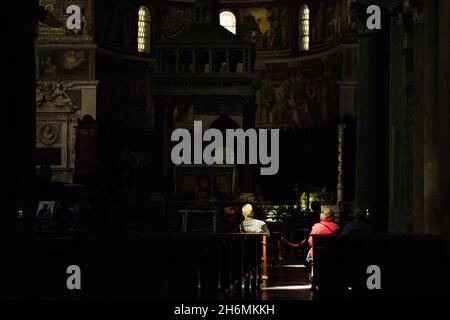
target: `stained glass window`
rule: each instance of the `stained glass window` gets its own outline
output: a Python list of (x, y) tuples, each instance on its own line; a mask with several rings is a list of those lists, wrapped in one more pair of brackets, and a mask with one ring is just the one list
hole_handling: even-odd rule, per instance
[(148, 53), (150, 50), (151, 25), (151, 17), (149, 9), (143, 6), (140, 6), (138, 14), (138, 39), (137, 37), (138, 45), (138, 51), (142, 53)]
[(310, 30), (310, 11), (307, 5), (304, 5), (300, 8), (299, 13), (299, 22), (298, 20), (299, 36), (298, 43), (299, 47), (299, 51), (305, 51), (309, 50)]

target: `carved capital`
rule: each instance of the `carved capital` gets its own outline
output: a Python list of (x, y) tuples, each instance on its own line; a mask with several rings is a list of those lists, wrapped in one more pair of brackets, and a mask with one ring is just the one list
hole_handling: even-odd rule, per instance
[(422, 24), (424, 20), (424, 5), (423, 1), (417, 1), (415, 1), (409, 0), (404, 2), (408, 2), (408, 6), (407, 6), (406, 10), (409, 15), (411, 15), (413, 24)]
[(394, 17), (401, 18), (402, 13), (403, 11), (404, 3), (412, 0), (350, 0), (349, 8), (350, 12), (350, 22), (353, 27), (354, 31), (363, 34), (379, 32), (388, 29), (383, 27), (381, 30), (368, 30), (366, 24), (368, 18), (367, 9), (370, 5), (376, 5), (380, 7), (383, 21), (389, 21), (390, 18)]
[(366, 21), (367, 17), (365, 10), (367, 6), (364, 5), (355, 0), (350, 0), (349, 6), (350, 28), (352, 32), (359, 33), (363, 33), (367, 31), (366, 25)]
[(419, 0), (400, 0), (399, 3), (399, 18), (401, 18), (404, 26), (405, 32), (409, 33), (413, 33), (414, 25), (423, 23), (423, 10), (424, 6), (423, 1)]

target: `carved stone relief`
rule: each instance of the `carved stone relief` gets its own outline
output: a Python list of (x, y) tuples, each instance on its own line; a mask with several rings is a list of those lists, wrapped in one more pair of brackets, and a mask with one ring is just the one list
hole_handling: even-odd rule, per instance
[(60, 130), (56, 125), (52, 124), (43, 124), (38, 127), (37, 132), (38, 141), (47, 146), (50, 146), (60, 142), (61, 135)]
[(36, 87), (36, 106), (42, 108), (63, 108), (70, 109), (67, 111), (72, 112), (79, 109), (79, 105), (75, 104), (70, 96), (69, 89), (75, 86), (73, 83), (69, 83), (62, 81), (57, 82), (38, 83)]

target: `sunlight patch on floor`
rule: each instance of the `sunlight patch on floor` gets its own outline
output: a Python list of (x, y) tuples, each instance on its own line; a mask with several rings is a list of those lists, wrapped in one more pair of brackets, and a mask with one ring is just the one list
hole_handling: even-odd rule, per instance
[(306, 268), (306, 266), (301, 264), (297, 265), (282, 265), (278, 266), (281, 268)]
[(263, 290), (309, 290), (311, 289), (311, 285), (294, 285), (290, 286), (279, 286), (267, 287), (261, 289)]

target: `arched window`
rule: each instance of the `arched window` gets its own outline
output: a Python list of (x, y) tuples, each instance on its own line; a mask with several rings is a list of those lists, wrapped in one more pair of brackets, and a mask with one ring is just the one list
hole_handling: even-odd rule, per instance
[(305, 51), (309, 50), (310, 32), (310, 11), (307, 5), (303, 5), (299, 10), (298, 21), (299, 36), (298, 41), (299, 51)]
[(140, 6), (138, 14), (138, 40), (137, 38), (138, 46), (138, 52), (145, 53), (149, 53), (150, 49), (151, 26), (151, 15), (149, 9), (143, 6)]
[(222, 11), (220, 14), (220, 25), (222, 26), (231, 32), (235, 34), (236, 34), (237, 25), (236, 20), (236, 16), (230, 11)]

